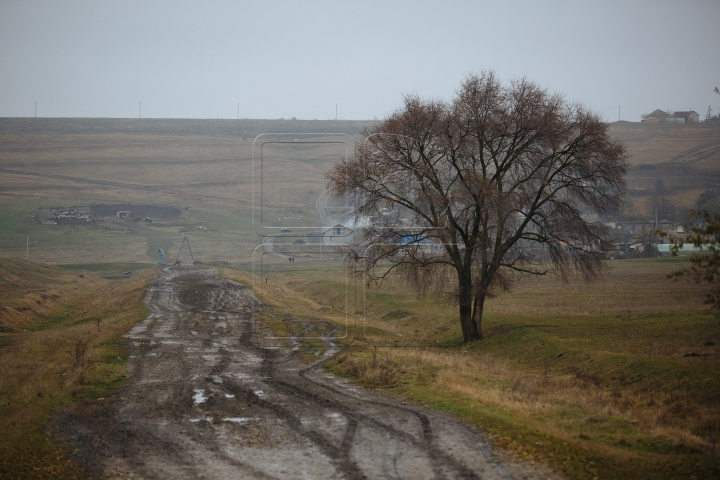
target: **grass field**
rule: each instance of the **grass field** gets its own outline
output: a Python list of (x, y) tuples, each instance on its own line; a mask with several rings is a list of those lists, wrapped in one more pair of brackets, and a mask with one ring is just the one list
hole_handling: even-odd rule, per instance
[(611, 124), (610, 131), (611, 135), (626, 144), (629, 155), (630, 165), (627, 176), (628, 190), (625, 213), (629, 215), (649, 219), (659, 212), (660, 217), (674, 213), (684, 219), (687, 209), (695, 208), (698, 196), (706, 190), (715, 189), (720, 185), (720, 126), (716, 124), (708, 125), (646, 125), (638, 123), (620, 122)]
[[(572, 478), (712, 478), (720, 474), (720, 429), (720, 324), (703, 308), (701, 294), (696, 284), (669, 281), (665, 275), (683, 265), (684, 259), (656, 259), (613, 262), (605, 279), (590, 285), (574, 280), (568, 286), (549, 278), (521, 278), (512, 292), (500, 294), (486, 303), (485, 340), (463, 347), (455, 308), (432, 296), (419, 298), (402, 284), (386, 284), (380, 291), (356, 289), (339, 264), (333, 269), (303, 263), (285, 267), (278, 262), (268, 283), (254, 283), (264, 302), (297, 316), (330, 318), (341, 324), (351, 319), (345, 353), (327, 367), (330, 371), (351, 377), (368, 387), (381, 389), (463, 417), (491, 436), (495, 443), (523, 457), (548, 464)], [(226, 275), (250, 281), (248, 274), (227, 269)]]
[[(280, 227), (317, 228), (315, 203), (325, 187), (325, 172), (331, 164), (347, 154), (352, 154), (357, 136), (369, 122), (265, 121), (154, 121), (71, 119), (0, 119), (0, 256), (25, 257), (38, 261), (55, 263), (140, 262), (155, 262), (159, 248), (164, 248), (167, 259), (175, 259), (182, 241), (182, 232), (189, 232), (193, 251), (201, 261), (250, 261), (253, 249), (263, 240), (258, 234), (278, 233)], [(40, 207), (86, 207), (94, 204), (122, 204), (176, 206), (182, 210), (181, 218), (149, 223), (134, 218), (122, 219), (106, 218), (96, 226), (42, 226), (32, 214)], [(268, 132), (278, 134), (254, 141), (257, 135)], [(322, 136), (323, 132), (339, 133), (343, 136)]]
[(0, 259), (0, 276), (3, 287), (0, 291), (0, 429), (0, 478), (74, 478), (83, 476), (72, 461), (72, 452), (65, 452), (50, 441), (47, 428), (52, 412), (71, 402), (90, 400), (100, 401), (114, 397), (114, 391), (125, 380), (126, 342), (121, 336), (147, 314), (141, 303), (147, 283), (155, 274), (155, 270), (145, 267), (133, 275), (124, 275), (121, 269), (139, 265), (68, 265), (62, 268), (14, 259)]
[[(388, 282), (381, 290), (367, 289), (327, 255), (299, 255), (296, 263), (269, 256), (252, 256), (265, 234), (317, 225), (316, 201), (324, 188), (324, 171), (346, 151), (319, 131), (357, 135), (372, 122), (55, 119), (0, 119), (0, 254), (2, 318), (0, 322), (0, 423), (9, 433), (0, 442), (0, 468), (16, 469), (29, 477), (75, 476), (78, 472), (46, 438), (43, 429), (49, 413), (67, 402), (103, 396), (123, 379), (122, 342), (113, 341), (144, 314), (139, 302), (160, 247), (171, 264), (187, 231), (197, 260), (229, 266), (225, 275), (252, 283), (259, 297), (275, 307), (264, 312), (277, 335), (294, 333), (288, 315), (328, 319), (342, 326), (346, 352), (327, 368), (363, 383), (460, 416), (487, 432), (496, 444), (525, 457), (544, 462), (573, 478), (718, 478), (720, 399), (717, 322), (703, 308), (697, 285), (665, 279), (684, 259), (613, 261), (605, 279), (589, 286), (575, 282), (565, 286), (545, 277), (521, 279), (511, 293), (501, 293), (487, 302), (484, 327), (488, 339), (463, 347), (455, 307), (433, 296), (419, 298), (403, 284)], [(619, 123), (611, 125), (611, 134), (627, 144), (630, 159), (628, 204), (638, 217), (652, 217), (659, 197), (666, 197), (682, 208), (693, 206), (699, 193), (720, 183), (720, 127), (654, 126)], [(151, 222), (111, 217), (94, 226), (41, 226), (32, 215), (39, 207), (86, 206), (97, 203), (174, 206), (182, 209), (180, 218)], [(253, 175), (253, 139), (264, 132), (314, 134), (300, 137), (318, 144), (270, 143)], [(81, 362), (75, 353), (78, 340), (88, 342)], [(314, 339), (305, 340), (309, 353), (320, 347)], [(262, 281), (249, 272), (262, 266)]]

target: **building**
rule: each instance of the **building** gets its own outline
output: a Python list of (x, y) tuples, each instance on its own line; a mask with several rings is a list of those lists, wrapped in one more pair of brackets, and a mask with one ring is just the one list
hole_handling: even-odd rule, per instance
[(657, 124), (666, 123), (666, 121), (671, 115), (663, 110), (657, 109), (649, 114), (642, 116), (641, 123), (646, 123)]
[(700, 119), (699, 114), (694, 111), (677, 111), (672, 114), (659, 109), (657, 109), (649, 114), (643, 115), (642, 118), (641, 123), (656, 124), (682, 124), (699, 123)]
[(673, 115), (674, 118), (681, 118), (685, 120), (685, 123), (695, 123), (695, 124), (699, 123), (700, 117), (698, 113), (694, 111), (676, 111)]
[(337, 224), (332, 227), (321, 230), (322, 242), (326, 245), (347, 245), (352, 243), (353, 239), (353, 230), (340, 224)]
[(36, 215), (42, 225), (57, 225), (56, 216), (50, 211), (44, 209), (37, 212)]

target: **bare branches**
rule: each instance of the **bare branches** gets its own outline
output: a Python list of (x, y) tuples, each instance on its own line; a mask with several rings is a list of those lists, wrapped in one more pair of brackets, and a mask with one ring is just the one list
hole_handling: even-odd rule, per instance
[[(720, 311), (720, 214), (711, 214), (706, 211), (698, 212), (691, 210), (691, 216), (699, 220), (699, 224), (694, 227), (686, 243), (690, 243), (702, 250), (690, 258), (691, 266), (687, 269), (680, 270), (672, 273), (670, 277), (680, 277), (686, 275), (692, 276), (696, 283), (709, 285), (708, 290), (705, 295), (705, 303), (709, 304), (711, 308)], [(678, 251), (683, 247), (683, 242), (672, 239), (673, 245), (672, 249), (673, 255), (677, 255)]]
[[(364, 235), (374, 246), (365, 258), (365, 272), (375, 279), (390, 272), (402, 273), (422, 290), (434, 275), (447, 274), (448, 268), (456, 273), (462, 322), (472, 303), (481, 313), (484, 297), (504, 269), (529, 274), (545, 274), (552, 270), (563, 277), (576, 270), (589, 279), (600, 271), (606, 245), (599, 227), (583, 221), (582, 212), (603, 213), (618, 208), (624, 185), (626, 158), (624, 147), (609, 137), (607, 125), (595, 114), (580, 105), (567, 103), (561, 96), (551, 94), (523, 77), (503, 85), (492, 71), (466, 77), (452, 102), (426, 101), (412, 95), (405, 98), (404, 105), (368, 134), (355, 159), (343, 162), (328, 174), (329, 190), (338, 195), (350, 194), (354, 201), (356, 216), (370, 219)], [(466, 340), (480, 338), (479, 316), (475, 327), (463, 324)], [(375, 271), (382, 261), (381, 275)]]

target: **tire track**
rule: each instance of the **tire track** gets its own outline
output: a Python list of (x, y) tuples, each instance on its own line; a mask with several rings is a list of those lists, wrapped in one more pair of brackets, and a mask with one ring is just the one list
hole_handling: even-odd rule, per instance
[[(168, 267), (149, 289), (145, 300), (152, 313), (127, 334), (130, 344), (129, 381), (112, 402), (79, 404), (67, 409), (54, 423), (56, 435), (72, 448), (91, 476), (106, 478), (294, 478), (419, 478), (465, 478), (470, 479), (547, 478), (547, 472), (516, 462), (500, 464), (483, 438), (469, 428), (445, 415), (403, 405), (319, 372), (322, 365), (342, 351), (336, 336), (341, 329), (325, 320), (282, 317), (300, 326), (301, 334), (285, 339), (290, 345), (284, 348), (254, 314), (262, 307), (247, 287), (218, 277), (216, 270), (193, 267)], [(311, 365), (302, 362), (303, 336), (321, 339), (326, 353)]]

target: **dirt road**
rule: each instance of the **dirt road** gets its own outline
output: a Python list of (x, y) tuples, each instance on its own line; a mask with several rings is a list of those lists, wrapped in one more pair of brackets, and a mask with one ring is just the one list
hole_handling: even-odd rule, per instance
[[(53, 424), (55, 435), (77, 452), (77, 458), (92, 476), (107, 478), (302, 478), (313, 479), (336, 478), (481, 478), (485, 479), (546, 478), (548, 472), (495, 454), (481, 436), (463, 424), (443, 414), (405, 405), (321, 372), (320, 364), (338, 353), (339, 348), (330, 333), (325, 336), (325, 351), (312, 366), (301, 361), (297, 344), (282, 346), (252, 314), (260, 306), (248, 287), (220, 278), (215, 270), (190, 267), (170, 267), (152, 284), (145, 301), (153, 312), (131, 331), (130, 381), (114, 399), (75, 405), (58, 416)], [(306, 332), (337, 330), (330, 323), (302, 321)]]

